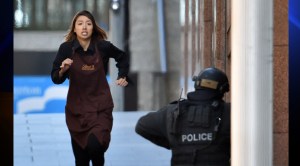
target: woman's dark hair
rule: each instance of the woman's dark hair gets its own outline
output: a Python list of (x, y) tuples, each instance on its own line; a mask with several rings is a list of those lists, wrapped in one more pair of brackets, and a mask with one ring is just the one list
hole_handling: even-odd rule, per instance
[(93, 25), (92, 40), (95, 39), (99, 39), (103, 40), (107, 39), (107, 35), (105, 31), (97, 25), (97, 24), (93, 16), (89, 11), (85, 10), (78, 12), (74, 17), (70, 26), (68, 32), (65, 36), (65, 41), (71, 41), (75, 39), (76, 39), (76, 33), (74, 33), (75, 23), (79, 16), (85, 16), (89, 18), (92, 22)]

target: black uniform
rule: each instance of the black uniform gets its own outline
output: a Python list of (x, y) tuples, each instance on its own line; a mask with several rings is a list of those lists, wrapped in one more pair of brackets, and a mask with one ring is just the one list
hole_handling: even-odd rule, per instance
[(200, 166), (221, 166), (230, 165), (230, 104), (225, 102), (214, 92), (210, 90), (196, 90), (198, 91), (188, 93), (187, 100), (182, 100), (173, 102), (156, 112), (152, 112), (140, 118), (135, 129), (137, 133), (155, 144), (172, 150), (171, 166), (190, 166), (195, 165)]

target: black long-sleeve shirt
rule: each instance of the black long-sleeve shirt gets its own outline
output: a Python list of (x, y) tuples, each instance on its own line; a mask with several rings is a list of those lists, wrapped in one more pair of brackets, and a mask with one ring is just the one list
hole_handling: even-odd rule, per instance
[(135, 128), (136, 133), (140, 135), (146, 139), (159, 146), (163, 147), (167, 149), (170, 149), (170, 144), (168, 139), (167, 124), (166, 119), (167, 121), (167, 111), (171, 110), (173, 106), (171, 104), (164, 107), (157, 111), (148, 113), (147, 115), (141, 117), (138, 121)]
[(54, 60), (52, 69), (51, 74), (52, 81), (56, 84), (60, 84), (64, 82), (69, 76), (69, 75), (68, 71), (64, 73), (63, 77), (59, 77), (60, 66), (65, 59), (70, 58), (74, 51), (78, 52), (82, 56), (86, 56), (93, 55), (95, 50), (95, 47), (97, 47), (101, 55), (103, 62), (105, 73), (107, 75), (109, 58), (114, 58), (116, 62), (116, 66), (119, 70), (117, 79), (127, 77), (129, 70), (129, 58), (127, 54), (112, 44), (111, 42), (104, 40), (91, 41), (91, 42), (87, 50), (88, 51), (84, 51), (79, 42), (76, 38), (74, 41), (70, 42), (65, 42), (61, 44), (57, 53), (55, 60)]

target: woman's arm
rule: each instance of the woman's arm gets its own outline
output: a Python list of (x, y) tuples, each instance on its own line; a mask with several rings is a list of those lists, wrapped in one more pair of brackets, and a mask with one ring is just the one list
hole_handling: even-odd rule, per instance
[(115, 46), (110, 42), (109, 41), (105, 41), (106, 49), (107, 50), (105, 50), (110, 58), (114, 58), (116, 62), (116, 66), (118, 69), (118, 78), (116, 79), (123, 78), (127, 78), (129, 70), (129, 58), (127, 53), (126, 55), (126, 53)]
[(51, 78), (54, 84), (59, 84), (63, 83), (66, 79), (68, 77), (69, 77), (68, 71), (64, 72), (66, 71), (61, 70), (62, 68), (61, 69), (62, 62), (66, 59), (71, 56), (72, 52), (72, 47), (70, 43), (65, 43), (61, 44), (58, 51), (56, 55), (56, 57), (53, 63), (51, 74)]

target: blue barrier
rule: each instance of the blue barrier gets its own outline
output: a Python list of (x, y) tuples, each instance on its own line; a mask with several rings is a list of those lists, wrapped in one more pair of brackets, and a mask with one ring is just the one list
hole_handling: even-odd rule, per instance
[(68, 88), (69, 81), (67, 79), (63, 84), (57, 85), (54, 84), (49, 76), (14, 76), (14, 114), (31, 113), (51, 113), (64, 112), (64, 110)]

